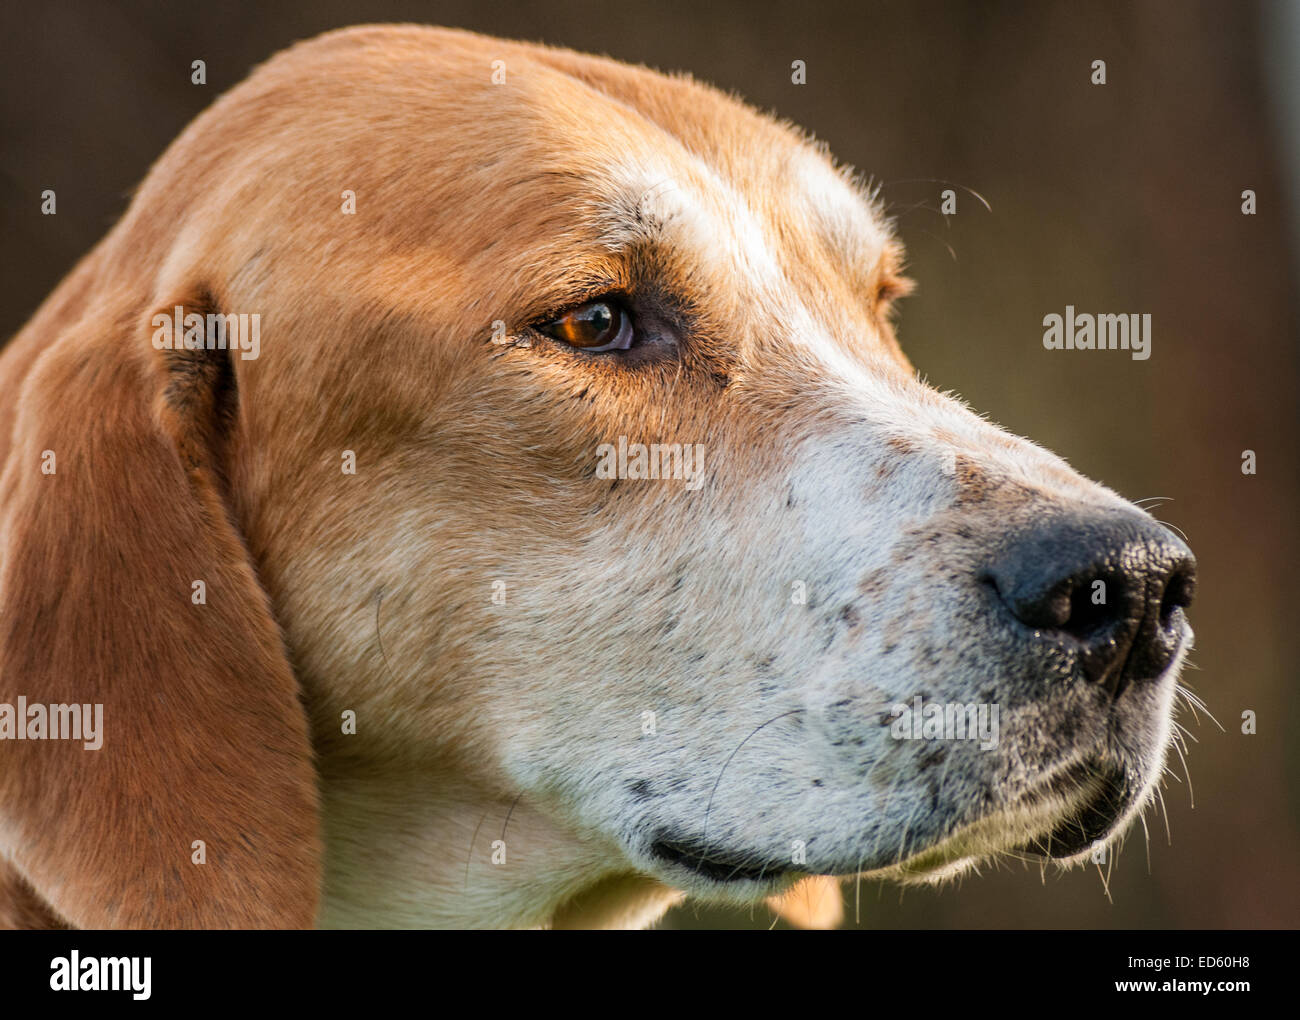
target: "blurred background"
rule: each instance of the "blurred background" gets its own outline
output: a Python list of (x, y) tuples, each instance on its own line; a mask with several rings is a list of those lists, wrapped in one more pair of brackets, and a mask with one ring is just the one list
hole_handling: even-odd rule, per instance
[[(1028, 435), (1129, 498), (1166, 497), (1155, 513), (1186, 533), (1199, 560), (1200, 594), (1191, 614), (1198, 642), (1186, 680), (1223, 725), (1182, 715), (1191, 732), (1190, 785), (1177, 761), (1165, 790), (1168, 820), (1148, 812), (1149, 846), (1138, 827), (1104, 883), (1095, 869), (1042, 876), (1037, 867), (1008, 864), (939, 891), (861, 883), (861, 927), (1300, 927), (1300, 705), (1296, 642), (1297, 396), (1300, 380), (1300, 201), (1300, 4), (1280, 2), (1031, 3), (658, 1), (638, 6), (553, 0), (174, 4), (87, 1), (3, 6), (4, 65), (0, 70), (0, 342), (7, 340), (122, 212), (149, 165), (194, 115), (280, 47), (330, 28), (365, 22), (412, 20), (558, 44), (669, 70), (687, 70), (809, 129), (881, 186), (907, 247), (918, 292), (903, 303), (899, 337), (919, 371), (1016, 433)], [(1080, 311), (1152, 314), (1152, 357), (1136, 362), (1123, 352), (1044, 351), (1042, 317), (1070, 304)], [(684, 906), (665, 922), (676, 927), (769, 927), (772, 914)], [(40, 192), (57, 191), (57, 216), (40, 215)], [(192, 60), (206, 60), (208, 85), (189, 84)], [(806, 61), (807, 84), (791, 84), (791, 61)], [(956, 191), (956, 214), (940, 215), (943, 189)], [(1106, 85), (1092, 85), (1092, 61), (1106, 61)], [(1257, 474), (1242, 474), (1243, 450), (1256, 451)], [(1242, 712), (1255, 712), (1258, 733), (1242, 734)], [(1242, 214), (1244, 190), (1255, 192), (1256, 214)], [(848, 924), (855, 924), (855, 891), (848, 887)]]

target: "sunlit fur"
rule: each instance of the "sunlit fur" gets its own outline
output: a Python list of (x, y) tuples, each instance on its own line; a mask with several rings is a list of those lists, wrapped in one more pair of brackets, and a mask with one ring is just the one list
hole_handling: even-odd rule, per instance
[[(803, 134), (697, 82), (556, 49), (428, 28), (382, 27), (336, 32), (276, 56), (192, 123), (149, 172), (123, 219), (49, 298), (0, 359), (0, 688), (35, 700), (104, 702), (106, 743), (96, 755), (49, 741), (0, 746), (0, 919), (91, 926), (645, 926), (685, 895), (746, 904), (781, 895), (800, 874), (937, 879), (1046, 833), (1087, 799), (1089, 785), (1026, 806), (1051, 775), (1100, 755), (1123, 761), (1143, 803), (1164, 767), (1176, 667), (1117, 712), (1062, 662), (1028, 654), (992, 621), (971, 578), (990, 542), (1056, 508), (1126, 505), (1048, 452), (997, 428), (918, 380), (894, 340), (890, 303), (906, 291), (900, 248), (874, 201)], [(262, 315), (260, 359), (228, 361), (152, 349), (149, 316), (178, 304)], [(1002, 742), (991, 752), (890, 739), (888, 706), (915, 697), (1001, 705)], [(645, 340), (625, 357), (577, 353), (527, 327), (611, 291), (631, 295)], [(623, 435), (633, 442), (705, 444), (705, 485), (595, 478), (596, 448)], [(755, 862), (807, 860), (784, 875), (726, 883), (663, 861), (649, 847), (663, 834), (729, 848)], [(833, 924), (841, 907), (832, 877), (774, 901), (798, 924)], [(39, 473), (45, 449), (58, 451), (58, 475)], [(191, 603), (193, 579), (206, 580), (207, 605)], [(192, 864), (192, 841), (206, 841), (207, 864)]]

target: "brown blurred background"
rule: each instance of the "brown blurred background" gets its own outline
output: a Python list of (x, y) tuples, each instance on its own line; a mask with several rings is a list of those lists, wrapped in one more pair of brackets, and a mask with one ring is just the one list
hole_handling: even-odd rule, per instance
[[(1038, 869), (1009, 864), (942, 891), (861, 885), (863, 927), (1300, 927), (1300, 706), (1295, 622), (1299, 313), (1300, 5), (1166, 1), (1130, 4), (822, 3), (658, 0), (640, 7), (547, 0), (343, 3), (106, 4), (88, 1), (4, 7), (0, 105), (1, 337), (7, 339), (124, 210), (132, 187), (189, 119), (278, 48), (330, 28), (369, 21), (420, 21), (560, 44), (666, 69), (687, 70), (815, 131), (838, 156), (877, 180), (897, 217), (919, 291), (904, 303), (900, 337), (921, 372), (1015, 432), (1029, 435), (1128, 497), (1172, 496), (1156, 514), (1186, 532), (1200, 561), (1200, 595), (1191, 615), (1198, 639), (1188, 680), (1224, 726), (1182, 718), (1196, 740), (1189, 759), (1195, 809), (1179, 764), (1165, 791), (1171, 842), (1159, 813), (1150, 814), (1149, 861), (1140, 826), (1114, 865), (1108, 897), (1095, 869), (1041, 879)], [(1154, 350), (1148, 362), (1117, 352), (1044, 351), (1042, 317), (1069, 305), (1088, 312), (1151, 312)], [(768, 926), (769, 913), (686, 908), (669, 915), (671, 926)], [(938, 214), (943, 187), (958, 191), (956, 216)], [(208, 85), (190, 85), (191, 60), (207, 61)], [(57, 216), (40, 215), (40, 192), (57, 191)], [(1107, 85), (1090, 84), (1092, 60), (1106, 60)], [(1257, 451), (1258, 475), (1241, 474), (1244, 449)], [(1258, 214), (1242, 215), (1242, 190), (1256, 191)], [(790, 83), (794, 59), (807, 61), (807, 84)], [(1257, 713), (1258, 734), (1241, 734), (1242, 711)]]

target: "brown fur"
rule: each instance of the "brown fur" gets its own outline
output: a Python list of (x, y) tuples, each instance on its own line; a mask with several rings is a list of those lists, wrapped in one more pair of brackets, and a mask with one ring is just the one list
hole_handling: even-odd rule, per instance
[[(579, 294), (589, 275), (621, 271), (589, 250), (583, 273), (544, 293), (529, 287), (529, 267), (572, 258), (577, 237), (563, 174), (586, 174), (585, 147), (682, 145), (712, 152), (722, 173), (778, 181), (797, 136), (707, 88), (601, 60), (453, 32), (369, 28), (333, 35), (280, 56), (198, 118), (154, 167), (122, 221), (58, 288), (0, 358), (0, 683), (7, 698), (104, 704), (105, 747), (97, 753), (60, 741), (0, 742), (0, 923), (13, 926), (154, 927), (312, 926), (323, 871), (314, 748), (343, 773), (402, 757), (401, 731), (453, 733), (464, 712), (482, 709), (476, 690), (451, 688), (434, 704), (414, 689), (376, 690), (353, 666), (385, 594), (367, 577), (341, 577), (306, 564), (314, 547), (349, 549), (364, 533), (331, 530), (346, 508), (360, 529), (371, 514), (437, 496), (411, 483), (464, 466), (458, 436), (531, 477), (529, 526), (562, 546), (569, 536), (535, 508), (563, 507), (574, 482), (572, 454), (591, 445), (567, 406), (542, 407), (563, 454), (550, 462), (515, 462), (524, 435), (510, 430), (527, 395), (507, 366), (475, 389), (467, 385), (466, 350), (483, 343), (492, 318), (523, 323)], [(874, 328), (844, 333), (883, 372), (906, 366), (883, 318), (889, 299), (904, 291), (895, 252), (844, 253), (806, 235), (785, 270), (848, 302), (867, 291)], [(152, 349), (150, 312), (175, 306), (262, 311), (267, 348), (259, 363)], [(720, 333), (677, 384), (680, 418), (749, 446), (761, 420), (720, 419), (712, 408), (716, 386), (744, 379), (748, 357)], [(426, 109), (430, 144), (374, 127), (384, 113), (365, 86), (377, 67), (394, 77), (406, 111)], [(776, 902), (787, 918), (814, 927), (837, 922), (840, 907), (834, 880), (815, 879)], [(339, 710), (372, 707), (403, 722), (359, 759), (336, 733)], [(635, 431), (662, 411), (634, 387), (589, 408), (604, 431)], [(482, 563), (495, 538), (470, 532), (444, 535), (446, 568), (462, 572)], [(511, 485), (485, 477), (476, 493), (490, 521), (524, 514)], [(464, 89), (497, 55), (522, 79), (511, 93)], [(798, 363), (774, 361), (773, 412), (805, 386)], [(448, 619), (440, 669), (457, 677), (471, 654)], [(606, 910), (570, 903), (554, 923), (607, 921), (623, 912), (627, 895)], [(597, 365), (551, 374), (557, 393), (585, 391), (603, 370)], [(439, 445), (414, 462), (398, 442), (416, 428), (440, 435)], [(338, 476), (338, 451), (352, 448), (371, 469), (365, 484)], [(384, 608), (397, 635), (420, 607), (395, 594)], [(487, 758), (468, 740), (457, 768), (487, 770)], [(337, 216), (340, 190), (355, 189), (363, 216)], [(388, 657), (418, 659), (417, 645), (394, 636)], [(739, 309), (720, 306), (702, 321), (702, 334)], [(343, 648), (326, 626), (353, 627), (357, 642)], [(206, 582), (207, 605), (191, 603), (191, 582)], [(40, 473), (44, 450), (56, 453), (57, 474)], [(207, 864), (190, 863), (195, 840), (207, 844)], [(642, 897), (663, 898), (669, 891), (647, 879)], [(505, 423), (493, 437), (475, 429), (482, 419)], [(519, 149), (534, 160), (508, 165), (503, 154)], [(561, 153), (545, 148), (556, 134), (572, 141)], [(761, 210), (774, 223), (785, 218), (778, 202)], [(548, 131), (523, 131), (528, 118), (545, 120)]]

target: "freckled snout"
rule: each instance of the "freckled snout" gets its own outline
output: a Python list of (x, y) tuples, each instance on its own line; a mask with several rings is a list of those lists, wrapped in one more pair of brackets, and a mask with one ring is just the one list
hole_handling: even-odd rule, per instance
[(1158, 678), (1174, 660), (1187, 629), (1182, 610), (1190, 604), (1195, 586), (1195, 560), (1190, 550), (1164, 527), (1138, 513), (1089, 511), (1053, 515), (1013, 534), (999, 546), (978, 579), (993, 590), (1001, 604), (1039, 640), (1063, 642), (1077, 649), (1083, 674), (1118, 698), (1129, 684)]

